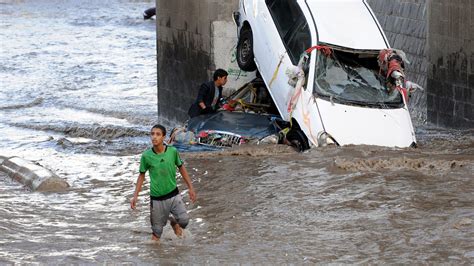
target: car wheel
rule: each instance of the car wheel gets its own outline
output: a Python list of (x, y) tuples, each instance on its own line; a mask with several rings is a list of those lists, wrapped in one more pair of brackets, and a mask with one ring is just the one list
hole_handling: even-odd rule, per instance
[(290, 145), (300, 152), (302, 152), (308, 149), (309, 149), (309, 144), (308, 140), (306, 136), (301, 130), (297, 129), (292, 129), (287, 133), (286, 138)]
[(250, 28), (244, 28), (241, 32), (239, 38), (237, 46), (237, 62), (240, 68), (245, 71), (254, 71), (257, 69), (256, 65), (254, 61), (253, 44), (253, 39), (252, 32)]

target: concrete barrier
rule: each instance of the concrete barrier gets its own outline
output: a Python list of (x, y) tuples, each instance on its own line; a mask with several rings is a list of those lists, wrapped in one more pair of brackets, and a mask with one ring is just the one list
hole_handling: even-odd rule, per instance
[(41, 166), (29, 161), (23, 159), (18, 157), (13, 157), (9, 158), (0, 156), (0, 170), (6, 173), (14, 179), (30, 188), (33, 191), (52, 192), (63, 191), (69, 188), (69, 184), (63, 179), (59, 177), (51, 171)]

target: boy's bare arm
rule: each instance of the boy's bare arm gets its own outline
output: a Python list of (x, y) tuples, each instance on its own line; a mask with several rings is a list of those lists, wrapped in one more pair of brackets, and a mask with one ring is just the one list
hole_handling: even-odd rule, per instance
[(180, 168), (179, 166), (179, 170), (189, 190), (189, 195), (192, 202), (195, 202), (196, 200), (196, 194), (195, 194), (193, 186), (190, 179), (187, 171), (184, 165), (183, 164)]
[(145, 173), (140, 173), (137, 179), (137, 181), (135, 191), (132, 199), (131, 200), (131, 208), (134, 209), (136, 208), (136, 203), (138, 196), (138, 195), (141, 190), (145, 177)]

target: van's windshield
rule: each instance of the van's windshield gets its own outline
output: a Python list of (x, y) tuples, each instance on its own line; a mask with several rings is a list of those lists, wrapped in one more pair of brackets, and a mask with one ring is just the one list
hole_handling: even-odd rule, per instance
[(345, 52), (334, 50), (329, 56), (319, 51), (315, 74), (314, 87), (314, 92), (317, 96), (329, 99), (337, 103), (387, 108), (397, 108), (403, 105), (402, 97), (396, 90), (389, 92), (386, 87), (384, 78), (379, 73), (376, 54), (361, 54)]

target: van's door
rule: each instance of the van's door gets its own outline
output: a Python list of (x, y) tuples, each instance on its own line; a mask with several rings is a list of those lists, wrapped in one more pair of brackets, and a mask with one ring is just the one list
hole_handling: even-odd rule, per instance
[(285, 72), (289, 67), (297, 65), (301, 53), (311, 46), (311, 37), (306, 20), (300, 7), (296, 1), (276, 0), (265, 0), (265, 6), (259, 8), (259, 14), (257, 19), (259, 23), (255, 24), (258, 28), (259, 40), (264, 43), (262, 46), (263, 50), (259, 52), (260, 47), (255, 46), (255, 55), (259, 70), (269, 89), (270, 93), (282, 117), (286, 120), (290, 119), (287, 110), (288, 101), (291, 97), (291, 88), (288, 84), (288, 78)]

